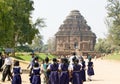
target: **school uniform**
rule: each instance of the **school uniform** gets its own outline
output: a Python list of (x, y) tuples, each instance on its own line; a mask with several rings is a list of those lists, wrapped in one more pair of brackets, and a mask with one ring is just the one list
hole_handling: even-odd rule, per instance
[(82, 64), (81, 75), (83, 81), (86, 81), (86, 75), (85, 70), (86, 64), (85, 66), (85, 61), (81, 61), (83, 62), (80, 64)]
[(22, 72), (21, 68), (18, 66), (14, 66), (13, 68), (13, 72), (12, 70), (13, 75), (12, 84), (22, 84), (22, 82), (21, 75), (20, 75)]
[(30, 68), (31, 66), (30, 77), (29, 79), (31, 84), (33, 80), (33, 74), (34, 76), (33, 70), (35, 62), (36, 64), (37, 62), (39, 66), (37, 67), (40, 67), (39, 63), (36, 61), (35, 61), (31, 64)]
[(50, 70), (49, 80), (49, 84), (59, 84), (59, 80), (58, 71), (59, 64), (57, 63), (52, 63), (54, 64), (50, 64), (47, 69)]
[(88, 68), (87, 72), (88, 76), (90, 76), (94, 75), (93, 62), (89, 61), (91, 62), (88, 62)]
[(40, 71), (40, 67), (33, 67), (32, 74), (33, 74), (32, 77), (32, 84), (41, 84)]
[(80, 64), (73, 64), (73, 67), (71, 67), (72, 69), (72, 84), (83, 84), (82, 81), (81, 72), (81, 68), (82, 68)]
[(68, 68), (69, 64), (65, 64), (61, 63), (59, 66), (59, 70), (62, 71), (60, 73), (59, 80), (59, 84), (69, 84), (69, 75)]

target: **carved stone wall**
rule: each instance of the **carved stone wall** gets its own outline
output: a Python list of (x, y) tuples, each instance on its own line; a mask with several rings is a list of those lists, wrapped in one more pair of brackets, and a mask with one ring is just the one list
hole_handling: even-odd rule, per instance
[(64, 23), (60, 25), (59, 30), (55, 35), (56, 37), (56, 53), (63, 54), (70, 54), (70, 53), (75, 51), (76, 49), (80, 52), (79, 53), (83, 52), (87, 52), (94, 51), (94, 47), (96, 42), (96, 37), (95, 33), (92, 32), (90, 26), (88, 26), (86, 21), (83, 16), (82, 16), (78, 10), (74, 10), (70, 12), (70, 13), (63, 22)]

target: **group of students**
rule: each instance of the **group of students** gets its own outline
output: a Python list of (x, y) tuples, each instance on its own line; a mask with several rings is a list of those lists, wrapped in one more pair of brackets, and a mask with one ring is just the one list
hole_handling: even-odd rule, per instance
[[(30, 78), (29, 79), (31, 84), (41, 84), (41, 73), (44, 73), (44, 83), (47, 84), (69, 84), (71, 81), (71, 84), (83, 84), (84, 81), (86, 81), (86, 69), (87, 67), (88, 80), (92, 81), (91, 80), (91, 76), (94, 75), (93, 62), (92, 62), (90, 57), (89, 60), (86, 67), (86, 64), (82, 56), (81, 57), (77, 57), (75, 53), (73, 53), (73, 58), (71, 55), (72, 59), (71, 61), (70, 58), (60, 58), (62, 59), (58, 61), (56, 58), (54, 58), (52, 59), (52, 63), (49, 62), (49, 58), (47, 56), (45, 59), (43, 63), (44, 64), (40, 64), (39, 62), (39, 58), (34, 55), (34, 54), (35, 53), (31, 54), (32, 55), (32, 59), (30, 63), (27, 68), (30, 68), (30, 72), (29, 74)], [(11, 71), (11, 64), (12, 66), (11, 60), (7, 54), (6, 56), (4, 65), (5, 67), (3, 71), (2, 81), (4, 82), (7, 75), (10, 77), (11, 77), (12, 81), (11, 83), (14, 84), (22, 84), (22, 79), (20, 74), (22, 73), (21, 67), (19, 65), (19, 61), (14, 60), (14, 65), (12, 69), (12, 74)]]
[(87, 64), (87, 67), (84, 60), (82, 56), (78, 57), (77, 57), (75, 53), (73, 53), (73, 58), (71, 55), (72, 60), (69, 58), (61, 58), (61, 60), (59, 61), (55, 58), (51, 61), (53, 61), (53, 63), (49, 63), (49, 58), (47, 58), (45, 59), (45, 63), (43, 63), (43, 71), (45, 75), (45, 81), (46, 83), (44, 84), (69, 84), (71, 81), (71, 84), (83, 84), (84, 81), (86, 81), (86, 71), (87, 69), (88, 79), (89, 80), (91, 81), (91, 79), (92, 81), (91, 76), (94, 75), (93, 62), (92, 63), (91, 58), (87, 59), (89, 60)]

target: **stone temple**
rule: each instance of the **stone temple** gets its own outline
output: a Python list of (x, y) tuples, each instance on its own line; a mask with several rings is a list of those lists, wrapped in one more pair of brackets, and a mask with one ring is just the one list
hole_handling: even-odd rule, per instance
[(96, 37), (95, 32), (94, 34), (91, 30), (91, 27), (87, 25), (87, 23), (83, 16), (82, 16), (78, 10), (74, 10), (70, 12), (70, 13), (63, 22), (63, 24), (61, 24), (58, 31), (55, 35), (56, 49), (56, 53), (59, 55), (67, 55), (72, 53), (73, 52), (77, 52), (77, 54), (82, 55), (83, 55), (94, 52), (94, 48), (96, 41)]

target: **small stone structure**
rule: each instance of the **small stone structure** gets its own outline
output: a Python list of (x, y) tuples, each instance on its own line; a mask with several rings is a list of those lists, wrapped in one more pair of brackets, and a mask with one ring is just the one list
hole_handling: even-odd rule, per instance
[(77, 54), (82, 55), (88, 54), (89, 53), (94, 52), (94, 48), (96, 41), (96, 37), (95, 33), (92, 32), (90, 26), (88, 26), (86, 21), (83, 16), (82, 16), (78, 10), (73, 10), (73, 12), (72, 10), (68, 16), (67, 16), (62, 25), (61, 24), (58, 31), (55, 35), (56, 39), (56, 53), (59, 55), (67, 55), (72, 53), (73, 52), (77, 52)]

